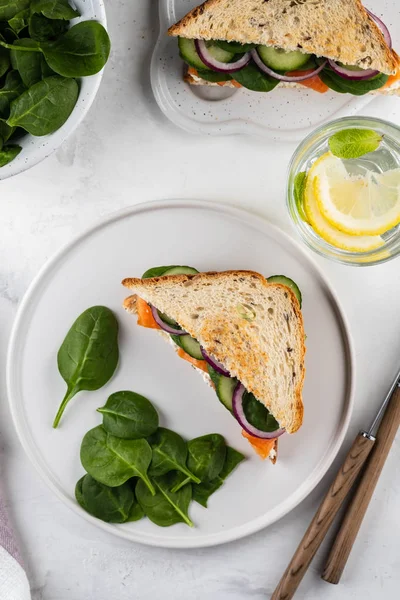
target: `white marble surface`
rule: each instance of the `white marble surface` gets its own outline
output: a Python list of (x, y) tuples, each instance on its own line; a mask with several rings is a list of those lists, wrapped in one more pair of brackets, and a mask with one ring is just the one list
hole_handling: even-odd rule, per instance
[[(291, 144), (269, 147), (262, 140), (246, 138), (200, 138), (179, 131), (162, 117), (151, 95), (148, 73), (150, 56), (157, 29), (157, 1), (137, 2), (113, 0), (108, 9), (109, 26), (114, 50), (98, 98), (84, 123), (57, 153), (27, 173), (0, 183), (1, 196), (0, 247), (0, 440), (2, 452), (2, 473), (8, 494), (9, 504), (24, 550), (34, 600), (148, 600), (161, 596), (166, 600), (239, 600), (268, 598), (283, 571), (328, 484), (340, 458), (318, 488), (296, 510), (270, 528), (241, 541), (212, 549), (193, 551), (171, 551), (130, 544), (102, 533), (65, 508), (34, 472), (15, 435), (8, 413), (4, 376), (7, 341), (18, 303), (41, 264), (65, 243), (100, 217), (121, 207), (151, 199), (182, 197), (213, 199), (238, 205), (264, 216), (287, 231), (292, 231), (283, 201), (287, 163), (294, 148)], [(341, 457), (359, 428), (367, 425), (400, 362), (400, 279), (399, 260), (370, 269), (350, 269), (319, 260), (343, 301), (354, 335), (357, 363), (356, 405), (351, 427)], [(398, 597), (400, 578), (400, 520), (398, 507), (400, 498), (400, 442), (397, 438), (340, 586), (329, 586), (318, 577), (327, 547), (322, 548), (296, 596), (300, 599), (380, 600)], [(400, 99), (380, 99), (371, 104), (366, 114), (382, 116), (400, 124)]]

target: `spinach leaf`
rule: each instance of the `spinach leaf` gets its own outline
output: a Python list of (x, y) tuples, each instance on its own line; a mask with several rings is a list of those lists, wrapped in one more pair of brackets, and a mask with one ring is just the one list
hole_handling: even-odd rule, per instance
[(69, 3), (68, 0), (32, 0), (31, 7), (31, 13), (42, 13), (46, 17), (50, 19), (59, 19), (70, 20), (80, 16), (79, 11), (74, 9)]
[(0, 47), (0, 77), (2, 77), (8, 70), (10, 66), (10, 53), (7, 49)]
[(0, 152), (0, 167), (2, 167), (6, 165), (16, 158), (21, 151), (23, 149), (18, 145), (13, 145), (8, 145), (3, 147)]
[(85, 476), (84, 476), (80, 479), (79, 479), (76, 485), (75, 490), (75, 497), (78, 503), (83, 509), (87, 510), (86, 507), (83, 495), (83, 482), (85, 478)]
[(126, 522), (134, 522), (142, 519), (145, 515), (143, 510), (141, 506), (135, 498), (135, 499), (134, 503), (133, 503)]
[(254, 395), (246, 390), (243, 396), (242, 405), (244, 413), (248, 421), (254, 426), (262, 431), (271, 432), (279, 429), (279, 424), (273, 416), (264, 405), (256, 399)]
[(30, 15), (30, 10), (28, 8), (19, 12), (12, 18), (8, 22), (12, 30), (17, 34), (18, 34), (24, 29), (28, 26), (29, 19)]
[(7, 123), (5, 119), (0, 118), (0, 150), (1, 150), (4, 144), (8, 141), (15, 131), (15, 128), (10, 127)]
[(206, 508), (209, 497), (216, 491), (219, 489), (230, 474), (236, 467), (239, 463), (243, 461), (245, 457), (239, 452), (228, 446), (226, 450), (226, 456), (224, 465), (219, 475), (213, 480), (196, 485), (192, 484), (193, 495), (193, 499)]
[(341, 77), (326, 67), (319, 75), (320, 79), (331, 89), (339, 93), (348, 93), (359, 96), (364, 95), (373, 90), (379, 89), (384, 86), (388, 79), (388, 75), (380, 74), (376, 77), (370, 80), (358, 81), (347, 80)]
[(220, 474), (224, 465), (226, 456), (226, 446), (224, 438), (220, 434), (212, 433), (194, 439), (188, 442), (188, 453), (187, 466), (202, 482), (214, 479)]
[(176, 523), (182, 522), (192, 527), (193, 523), (188, 516), (188, 510), (192, 495), (192, 490), (190, 484), (184, 487), (179, 491), (173, 494), (170, 490), (176, 483), (176, 473), (171, 472), (161, 477), (154, 478), (154, 484), (156, 489), (156, 493), (153, 497), (141, 480), (137, 483), (135, 491), (137, 499), (147, 517), (157, 525), (164, 527), (170, 526)]
[(148, 477), (147, 473), (152, 457), (151, 447), (145, 439), (133, 440), (124, 440), (107, 433), (102, 426), (97, 426), (85, 434), (81, 445), (80, 456), (82, 465), (88, 473), (98, 481), (108, 486), (113, 487), (121, 485), (133, 477), (140, 477), (149, 488), (150, 493), (154, 494), (154, 489)]
[[(33, 135), (38, 136), (46, 135), (52, 133), (60, 128), (66, 121), (70, 115), (77, 101), (79, 90), (77, 82), (73, 79), (62, 78), (57, 76), (45, 78), (32, 86), (11, 103), (11, 109), (8, 124), (12, 126), (17, 126), (21, 127)], [(89, 389), (99, 389), (97, 387)]]
[(117, 437), (127, 439), (137, 439), (150, 436), (157, 430), (159, 421), (157, 412), (151, 403), (148, 399), (138, 394), (131, 391), (119, 391), (111, 395), (106, 402), (105, 406), (97, 409), (103, 416), (103, 426), (107, 432)]
[[(14, 49), (10, 51), (11, 64), (13, 68), (18, 71), (25, 86), (30, 87), (42, 79), (42, 71), (41, 66), (43, 57), (40, 53), (34, 52), (22, 52)], [(38, 43), (30, 38), (23, 38), (14, 42), (13, 46), (22, 46), (26, 48), (38, 48)]]
[[(226, 446), (224, 438), (219, 434), (208, 434), (194, 439), (188, 442), (188, 454), (187, 465), (190, 470), (203, 482), (214, 480), (220, 473), (224, 465), (226, 456)], [(190, 483), (190, 478), (185, 478), (171, 491), (175, 492), (188, 483)]]
[(280, 81), (263, 73), (254, 64), (250, 64), (234, 74), (234, 79), (244, 87), (253, 91), (264, 92), (271, 92), (279, 83)]
[(5, 117), (9, 117), (9, 110), (10, 104), (14, 99), (19, 97), (24, 91), (25, 87), (18, 72), (14, 70), (8, 72), (6, 77), (5, 84), (0, 90), (0, 116)]
[(118, 323), (112, 311), (106, 307), (100, 306), (94, 306), (83, 312), (76, 320), (67, 334), (60, 348), (57, 358), (59, 372), (67, 384), (67, 391), (54, 421), (53, 427), (57, 427), (66, 406), (72, 397), (81, 390), (97, 390), (107, 383), (112, 376), (117, 366), (119, 354), (118, 347)]
[(106, 522), (113, 523), (123, 523), (128, 520), (132, 513), (133, 506), (137, 504), (135, 500), (134, 493), (129, 483), (125, 483), (116, 487), (109, 487), (95, 480), (90, 474), (84, 476), (81, 486), (81, 498), (83, 501), (83, 506), (88, 513)]
[(34, 40), (41, 41), (54, 40), (68, 30), (68, 21), (60, 19), (50, 19), (39, 14), (32, 14), (29, 20), (29, 35)]
[(106, 63), (110, 52), (110, 40), (107, 32), (101, 24), (95, 21), (85, 21), (75, 25), (62, 36), (55, 41), (41, 42), (41, 48), (48, 64), (55, 72), (65, 77), (80, 77), (92, 75), (100, 71)]
[(29, 7), (31, 0), (0, 0), (0, 21), (8, 21), (14, 17), (17, 14), (23, 10), (27, 9)]
[(211, 71), (202, 71), (198, 70), (198, 76), (207, 81), (214, 82), (222, 82), (232, 80), (232, 76), (227, 73), (222, 73)]
[(180, 471), (196, 483), (200, 483), (200, 479), (192, 473), (186, 466), (186, 461), (188, 452), (186, 443), (180, 435), (173, 431), (165, 428), (159, 428), (148, 440), (152, 448), (152, 459), (149, 474), (154, 477), (161, 476), (173, 470)]
[(217, 45), (224, 50), (237, 54), (241, 54), (249, 51), (256, 47), (256, 44), (242, 44), (238, 42), (228, 42), (221, 40), (215, 40)]

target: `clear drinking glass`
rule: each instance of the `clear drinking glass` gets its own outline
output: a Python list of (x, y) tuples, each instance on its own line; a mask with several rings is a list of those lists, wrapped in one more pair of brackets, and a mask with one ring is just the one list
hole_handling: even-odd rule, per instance
[(383, 135), (383, 139), (378, 150), (352, 160), (350, 170), (355, 174), (365, 172), (365, 168), (380, 173), (392, 169), (400, 168), (400, 128), (393, 124), (380, 119), (358, 116), (360, 117), (348, 117), (336, 120), (322, 126), (306, 137), (296, 150), (290, 162), (287, 189), (287, 204), (290, 215), (297, 231), (307, 246), (322, 256), (344, 264), (355, 266), (364, 266), (373, 265), (385, 262), (394, 258), (400, 254), (400, 224), (382, 235), (385, 244), (377, 249), (364, 252), (354, 252), (340, 249), (323, 240), (302, 217), (295, 200), (294, 189), (294, 182), (297, 174), (304, 171), (308, 171), (314, 162), (325, 153), (329, 151), (328, 141), (331, 136), (341, 130), (351, 128), (371, 129)]

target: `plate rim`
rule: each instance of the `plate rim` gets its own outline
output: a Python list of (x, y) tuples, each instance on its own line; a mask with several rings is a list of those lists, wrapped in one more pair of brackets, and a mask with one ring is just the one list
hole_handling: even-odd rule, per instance
[[(74, 237), (45, 262), (34, 277), (20, 302), (13, 324), (8, 345), (6, 365), (6, 379), (7, 399), (14, 427), (20, 442), (31, 463), (47, 485), (66, 506), (96, 527), (124, 539), (150, 546), (182, 549), (210, 547), (241, 539), (273, 524), (293, 510), (314, 490), (330, 468), (340, 449), (347, 433), (354, 407), (354, 400), (356, 373), (354, 344), (346, 315), (335, 290), (314, 258), (298, 241), (293, 239), (285, 232), (265, 218), (243, 209), (222, 203), (205, 200), (183, 198), (148, 201), (120, 209), (97, 220), (97, 222)], [(188, 208), (212, 211), (227, 216), (238, 218), (247, 225), (254, 226), (263, 232), (272, 231), (283, 239), (285, 243), (300, 253), (319, 276), (331, 297), (337, 314), (348, 359), (347, 372), (347, 402), (341, 417), (342, 424), (337, 437), (323, 463), (319, 463), (304, 483), (291, 495), (290, 500), (269, 511), (267, 519), (265, 514), (249, 522), (227, 530), (205, 535), (200, 538), (186, 538), (178, 537), (160, 538), (152, 534), (139, 533), (106, 523), (91, 516), (75, 502), (64, 494), (53, 481), (49, 469), (43, 465), (34, 443), (30, 442), (28, 432), (24, 432), (24, 419), (18, 413), (18, 388), (15, 382), (15, 373), (18, 362), (18, 348), (20, 333), (24, 333), (24, 321), (31, 305), (35, 307), (35, 295), (46, 282), (46, 278), (51, 269), (77, 245), (93, 235), (97, 231), (117, 221), (136, 214), (168, 208)]]

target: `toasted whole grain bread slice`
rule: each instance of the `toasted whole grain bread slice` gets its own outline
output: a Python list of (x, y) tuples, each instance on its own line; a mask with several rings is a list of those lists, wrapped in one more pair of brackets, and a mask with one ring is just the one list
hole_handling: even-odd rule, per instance
[[(251, 271), (228, 271), (217, 273), (202, 273), (195, 275), (174, 275), (146, 279), (128, 278), (121, 282), (134, 293), (175, 320), (213, 356), (270, 410), (281, 426), (289, 433), (293, 433), (301, 426), (303, 417), (302, 390), (305, 372), (304, 361), (305, 352), (303, 320), (298, 300), (288, 287), (278, 284), (269, 284), (263, 276)], [(132, 303), (132, 299), (127, 299), (124, 307)]]
[[(137, 295), (135, 294), (128, 297), (124, 300), (123, 305), (124, 309), (129, 313), (133, 315), (137, 315)], [(157, 332), (162, 339), (173, 347), (175, 352), (178, 354), (179, 348), (172, 340), (170, 335), (165, 332), (161, 330), (157, 330)], [(209, 375), (199, 369), (193, 364), (189, 364), (202, 378), (214, 391), (215, 387)], [(276, 438), (268, 456), (269, 460), (274, 464), (275, 464), (277, 460), (278, 446), (278, 442), (279, 438)]]
[(298, 50), (344, 63), (366, 69), (374, 69), (387, 74), (395, 74), (397, 70), (397, 62), (382, 33), (359, 0), (207, 0), (205, 3), (195, 8), (168, 30), (169, 35), (196, 39), (233, 41), (261, 45), (274, 46), (290, 51)]

